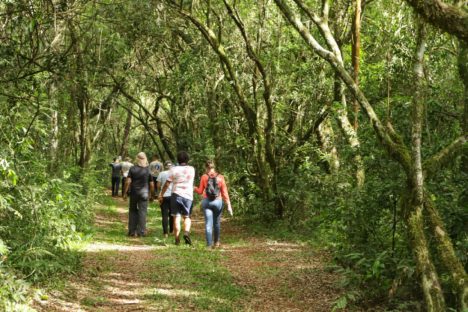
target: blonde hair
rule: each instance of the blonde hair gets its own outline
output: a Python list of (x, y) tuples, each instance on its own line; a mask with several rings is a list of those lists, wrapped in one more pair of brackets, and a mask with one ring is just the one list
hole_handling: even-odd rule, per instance
[(144, 152), (139, 152), (136, 157), (136, 162), (138, 166), (143, 167), (147, 167), (148, 165), (148, 163), (146, 155)]
[(208, 169), (215, 169), (215, 164), (213, 160), (207, 160), (205, 163), (205, 167)]

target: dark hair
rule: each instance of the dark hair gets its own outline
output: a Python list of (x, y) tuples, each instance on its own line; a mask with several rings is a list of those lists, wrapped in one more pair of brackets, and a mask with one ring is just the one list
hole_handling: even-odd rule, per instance
[(214, 169), (215, 168), (215, 164), (213, 160), (207, 160), (205, 163), (205, 167), (210, 169)]
[(178, 152), (177, 156), (177, 160), (179, 164), (183, 164), (183, 163), (187, 164), (189, 160), (189, 156), (187, 152), (185, 151), (182, 151)]
[(113, 159), (114, 163), (117, 159), (117, 157), (114, 157)]

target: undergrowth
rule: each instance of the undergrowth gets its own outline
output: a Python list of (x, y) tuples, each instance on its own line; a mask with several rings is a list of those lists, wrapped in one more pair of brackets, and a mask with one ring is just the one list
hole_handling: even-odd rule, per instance
[(31, 301), (35, 294), (31, 285), (36, 285), (76, 271), (80, 265), (81, 254), (78, 250), (86, 234), (90, 229), (90, 224), (93, 219), (92, 204), (97, 198), (102, 187), (96, 187), (100, 183), (96, 173), (82, 174), (80, 170), (72, 168), (64, 171), (57, 177), (51, 178), (44, 167), (39, 163), (31, 161), (28, 164), (30, 171), (25, 171), (23, 166), (14, 165), (5, 159), (0, 159), (0, 174), (3, 178), (0, 184), (0, 272), (2, 283), (0, 287), (0, 310), (11, 311), (28, 311), (27, 304)]

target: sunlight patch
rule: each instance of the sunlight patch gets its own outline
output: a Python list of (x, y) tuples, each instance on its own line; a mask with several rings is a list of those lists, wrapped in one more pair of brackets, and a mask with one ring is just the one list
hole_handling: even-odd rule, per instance
[(58, 298), (52, 298), (48, 300), (37, 300), (35, 301), (36, 303), (44, 308), (50, 309), (52, 307), (56, 309), (58, 311), (63, 311), (64, 308), (66, 308), (66, 311), (85, 311), (81, 308), (81, 304), (68, 302)]
[(285, 247), (296, 248), (300, 248), (301, 246), (300, 244), (292, 243), (280, 242), (272, 240), (268, 240), (266, 243), (267, 245), (272, 246)]
[(101, 242), (97, 242), (95, 243), (90, 244), (84, 249), (88, 252), (109, 251), (148, 251), (158, 249), (156, 246), (142, 245), (137, 246), (133, 245), (134, 246), (123, 245), (113, 244)]
[(319, 263), (313, 263), (311, 264), (304, 264), (296, 265), (296, 269), (302, 270), (319, 269), (323, 266)]
[(216, 297), (209, 297), (205, 295), (202, 295), (200, 292), (180, 289), (155, 288), (150, 291), (149, 294), (164, 296), (171, 297), (169, 298), (184, 297), (195, 297), (203, 299), (206, 299), (210, 301), (219, 303), (220, 304), (225, 304), (229, 302), (225, 299), (220, 298)]
[(170, 297), (184, 297), (199, 296), (199, 293), (195, 291), (184, 290), (180, 289), (171, 289), (155, 288), (157, 289), (153, 289), (153, 291), (155, 294), (162, 295)]
[(288, 248), (282, 248), (272, 247), (267, 248), (272, 251), (290, 252), (296, 252), (298, 251), (297, 247), (296, 249)]
[(102, 280), (106, 283), (124, 287), (142, 287), (144, 284), (140, 282), (131, 282), (127, 280), (123, 279), (104, 279)]
[(138, 296), (139, 295), (135, 292), (138, 290), (125, 290), (119, 287), (114, 287), (109, 285), (105, 285), (104, 288), (107, 291), (114, 295), (118, 295), (121, 298), (134, 298)]
[(116, 209), (119, 214), (128, 214), (128, 209), (127, 207), (123, 208), (121, 207), (117, 207), (117, 209)]
[(114, 304), (123, 305), (140, 304), (141, 302), (142, 301), (138, 299), (134, 299), (128, 300), (130, 299), (111, 298), (112, 299), (108, 299), (108, 301), (113, 303)]

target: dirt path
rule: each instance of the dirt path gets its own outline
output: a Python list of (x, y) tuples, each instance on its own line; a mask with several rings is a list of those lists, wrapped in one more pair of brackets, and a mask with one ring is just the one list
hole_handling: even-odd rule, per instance
[[(243, 230), (240, 235), (245, 239), (245, 245), (237, 247), (225, 247), (227, 256), (223, 261), (235, 279), (237, 283), (251, 289), (250, 300), (243, 302), (241, 310), (258, 311), (331, 311), (334, 302), (338, 299), (340, 291), (337, 285), (337, 276), (326, 270), (326, 264), (329, 260), (329, 256), (323, 252), (315, 253), (307, 245), (288, 242), (280, 242), (266, 238), (250, 237)], [(241, 230), (237, 227), (232, 227), (228, 225), (225, 234), (236, 235)]]
[(203, 220), (201, 214), (195, 214), (193, 220), (193, 233), (194, 247), (174, 246), (172, 238), (162, 239), (159, 212), (154, 206), (149, 212), (149, 236), (139, 239), (126, 237), (127, 204), (118, 198), (111, 208), (104, 206), (97, 207), (96, 222), (96, 232), (92, 242), (86, 247), (82, 272), (48, 294), (47, 299), (36, 303), (35, 308), (40, 311), (247, 311), (330, 311), (339, 291), (336, 287), (336, 276), (323, 269), (328, 257), (322, 253), (317, 254), (304, 244), (274, 241), (265, 237), (251, 235), (247, 229), (233, 223), (230, 219), (223, 220), (222, 237), (224, 243), (221, 249), (212, 251), (204, 246)]

